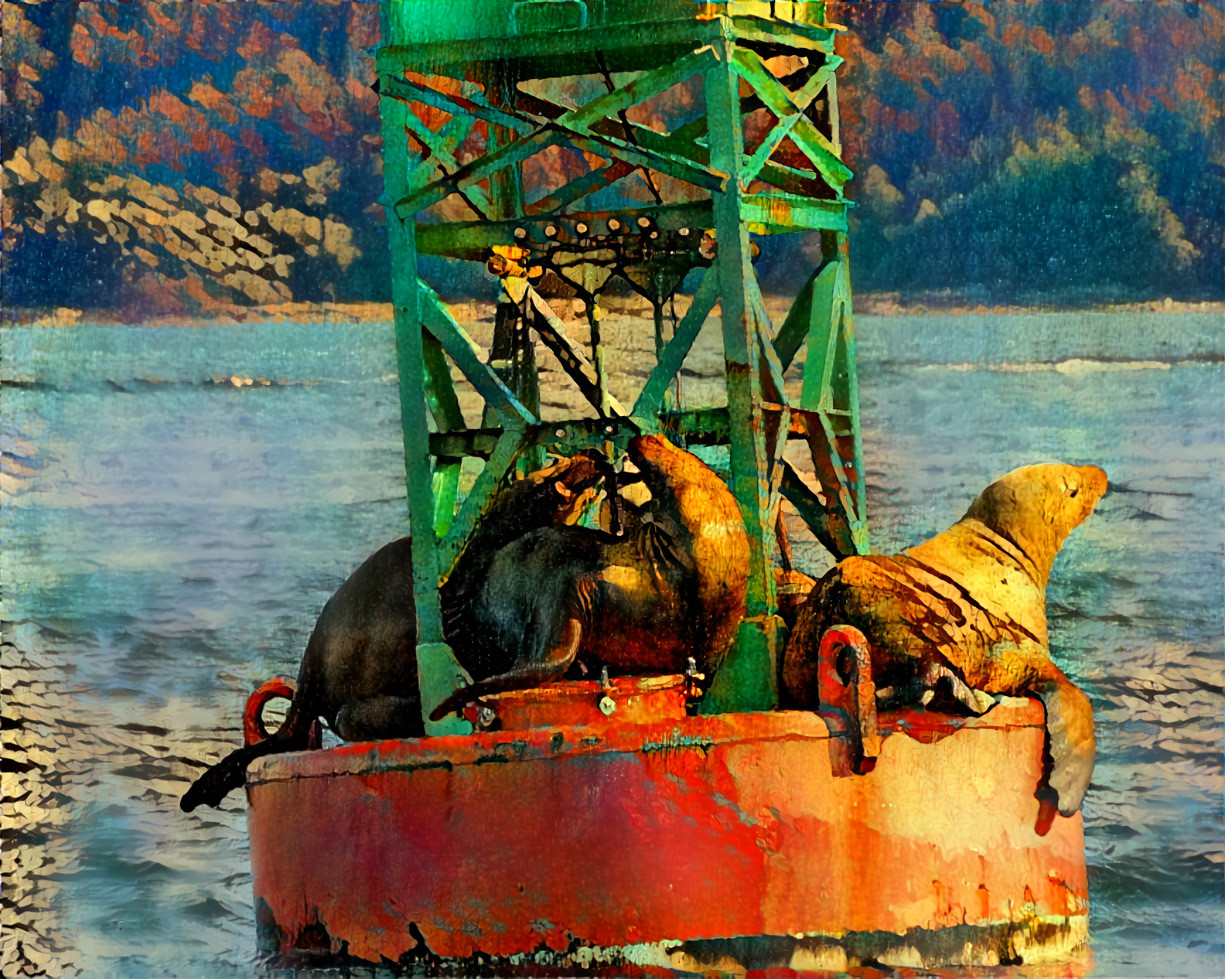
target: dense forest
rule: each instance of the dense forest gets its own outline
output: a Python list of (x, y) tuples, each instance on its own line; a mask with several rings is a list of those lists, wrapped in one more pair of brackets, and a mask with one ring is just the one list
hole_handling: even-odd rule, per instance
[[(227, 306), (326, 301), (386, 301), (389, 262), (383, 236), (377, 97), (371, 91), (379, 5), (355, 2), (135, 3), (3, 3), (3, 300), (6, 311), (67, 306), (141, 316), (191, 314)], [(1225, 17), (1218, 6), (1190, 1), (935, 3), (868, 1), (831, 4), (831, 18), (848, 28), (840, 40), (842, 137), (855, 177), (853, 243), (855, 288), (915, 298), (937, 292), (992, 302), (1051, 301), (1082, 304), (1153, 298), (1225, 298), (1225, 88)]]

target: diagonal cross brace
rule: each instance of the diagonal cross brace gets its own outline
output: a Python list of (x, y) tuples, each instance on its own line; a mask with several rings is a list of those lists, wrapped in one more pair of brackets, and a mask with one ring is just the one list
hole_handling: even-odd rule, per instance
[(446, 353), (482, 396), (502, 417), (507, 424), (534, 424), (539, 420), (524, 406), (499, 377), (478, 355), (479, 347), (452, 316), (439, 296), (428, 284), (418, 278), (423, 318), (427, 329), (439, 342)]
[(657, 358), (656, 363), (633, 406), (632, 415), (645, 430), (656, 430), (659, 424), (654, 420), (662, 404), (665, 392), (679, 371), (719, 295), (719, 278), (717, 266), (711, 266), (706, 272), (687, 311), (675, 329), (672, 337)]
[[(807, 117), (803, 117), (794, 121), (791, 134), (793, 141), (808, 158), (833, 189), (840, 190), (853, 175), (852, 171), (842, 162), (834, 146)], [(771, 112), (780, 118), (802, 111), (795, 103), (792, 95), (780, 81), (766, 68), (757, 55), (743, 48), (738, 48), (733, 57), (732, 65), (735, 71), (751, 85)]]
[[(553, 353), (565, 371), (589, 403), (600, 411), (600, 394), (594, 368), (583, 351), (572, 342), (566, 333), (564, 324), (541, 295), (529, 285), (527, 289), (527, 298), (539, 319), (528, 322)], [(627, 414), (622, 404), (610, 395), (606, 395), (610, 412), (622, 416)]]
[(508, 425), (497, 438), (494, 447), (481, 472), (470, 490), (444, 539), (440, 540), (438, 547), (440, 577), (444, 579), (449, 576), (459, 555), (468, 541), (492, 495), (497, 484), (509, 470), (524, 447), (524, 427), (520, 425)]
[[(458, 117), (439, 131), (433, 131), (410, 110), (405, 113), (406, 127), (429, 152), (431, 156), (417, 165), (420, 170), (429, 158), (434, 160), (442, 167), (450, 169), (443, 172), (448, 176), (462, 166), (448, 148), (448, 144), (456, 146), (463, 140), (472, 127), (473, 121), (470, 117)], [(470, 186), (461, 195), (479, 219), (490, 220), (494, 213), (491, 202), (479, 187)], [(429, 186), (428, 178), (420, 183), (420, 187)]]
[[(447, 111), (460, 110), (517, 133), (520, 138), (472, 162), (427, 187), (410, 194), (396, 203), (396, 210), (403, 218), (432, 205), (452, 192), (522, 160), (560, 141), (559, 132), (570, 134), (576, 147), (606, 154), (612, 149), (616, 157), (638, 167), (647, 167), (710, 190), (717, 189), (719, 177), (693, 161), (660, 148), (649, 149), (610, 134), (605, 127), (596, 125), (611, 115), (667, 89), (681, 79), (699, 72), (711, 58), (710, 49), (703, 49), (663, 68), (647, 73), (619, 89), (595, 99), (581, 107), (554, 115), (552, 110), (561, 108), (528, 93), (517, 93), (516, 104), (534, 106), (547, 121), (493, 107), (485, 98), (465, 87), (463, 94), (444, 93), (414, 81), (393, 78), (387, 95), (402, 98), (406, 90), (421, 101)], [(646, 127), (632, 126), (632, 132), (660, 135)], [(600, 146), (592, 147), (583, 140), (595, 141)]]
[(805, 85), (790, 97), (795, 111), (779, 117), (778, 122), (744, 166), (742, 178), (746, 186), (757, 177), (773, 152), (801, 119), (805, 118), (805, 112), (820, 93), (834, 76), (834, 66), (826, 65), (817, 71)]

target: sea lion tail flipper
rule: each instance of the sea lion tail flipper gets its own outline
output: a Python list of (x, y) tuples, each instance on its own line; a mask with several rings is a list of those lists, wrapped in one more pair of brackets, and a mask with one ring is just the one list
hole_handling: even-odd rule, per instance
[(1045, 705), (1050, 770), (1047, 782), (1057, 795), (1059, 813), (1069, 817), (1079, 809), (1091, 778), (1095, 760), (1095, 736), (1091, 704), (1085, 694), (1052, 665), (1052, 675), (1034, 689)]
[(464, 686), (449, 696), (430, 713), (430, 720), (436, 721), (461, 710), (464, 706), (490, 694), (533, 687), (563, 674), (575, 659), (582, 637), (582, 625), (578, 618), (569, 618), (564, 625), (560, 642), (550, 649), (540, 661), (518, 664), (502, 674)]
[(295, 696), (279, 730), (263, 740), (237, 749), (208, 769), (196, 779), (180, 800), (180, 809), (189, 813), (202, 804), (216, 808), (228, 793), (244, 785), (248, 765), (257, 758), (268, 754), (303, 749), (310, 745), (315, 717), (312, 712), (300, 710)]
[(180, 800), (180, 808), (185, 812), (191, 812), (202, 804), (217, 807), (225, 796), (231, 791), (241, 786), (245, 780), (246, 767), (256, 756), (251, 748), (259, 746), (248, 746), (233, 751), (220, 762), (212, 766), (195, 780)]
[(242, 786), (245, 782), (247, 766), (258, 757), (272, 753), (293, 750), (294, 746), (274, 736), (264, 741), (237, 749), (208, 769), (191, 785), (180, 801), (180, 808), (185, 812), (190, 812), (202, 804), (216, 808), (228, 793)]

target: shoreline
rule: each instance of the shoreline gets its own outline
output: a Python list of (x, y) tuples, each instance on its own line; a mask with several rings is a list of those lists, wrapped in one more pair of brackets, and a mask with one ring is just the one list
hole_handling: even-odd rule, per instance
[[(64, 328), (82, 324), (108, 326), (133, 325), (152, 328), (163, 327), (190, 328), (223, 325), (239, 326), (291, 322), (310, 325), (337, 322), (392, 322), (392, 303), (300, 303), (263, 307), (224, 306), (211, 311), (179, 315), (159, 314), (143, 317), (136, 322), (117, 310), (87, 310), (65, 307), (46, 310), (24, 309), (8, 311), (0, 327)], [(857, 315), (888, 317), (1030, 315), (1058, 313), (1217, 313), (1225, 316), (1225, 300), (1176, 301), (1168, 297), (1140, 302), (1087, 305), (1031, 304), (987, 304), (954, 297), (935, 297), (903, 301), (896, 293), (864, 293), (854, 297), (854, 311)], [(478, 308), (492, 306), (488, 300), (465, 299), (454, 304), (461, 321), (479, 317)], [(611, 296), (607, 301), (609, 308), (627, 310), (641, 303), (645, 312), (648, 304), (634, 296)]]

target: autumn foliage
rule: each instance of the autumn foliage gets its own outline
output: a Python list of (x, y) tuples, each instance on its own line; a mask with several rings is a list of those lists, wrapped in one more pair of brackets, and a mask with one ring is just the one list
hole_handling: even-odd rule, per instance
[[(3, 4), (3, 297), (5, 309), (68, 306), (105, 309), (135, 318), (290, 302), (384, 300), (389, 293), (388, 261), (382, 231), (380, 142), (372, 54), (379, 40), (377, 3), (11, 3)], [(1220, 296), (1225, 276), (1225, 140), (1222, 136), (1220, 52), (1225, 46), (1225, 17), (1213, 4), (1108, 2), (953, 4), (862, 2), (831, 4), (831, 19), (849, 27), (839, 45), (848, 62), (841, 72), (842, 139), (854, 169), (856, 288), (912, 293), (946, 289), (1007, 300), (1049, 296), (1092, 302), (1121, 298)], [(547, 179), (544, 157), (526, 167), (528, 181)]]

